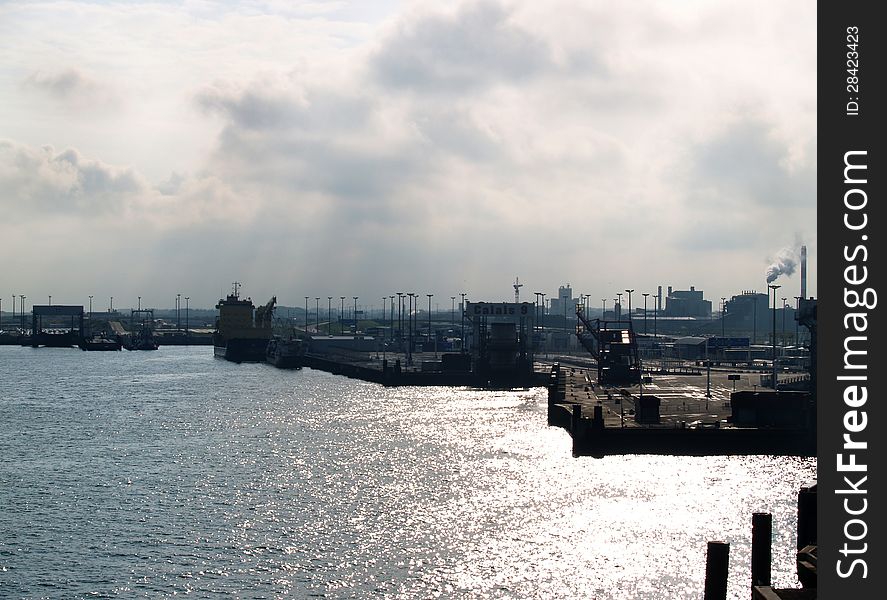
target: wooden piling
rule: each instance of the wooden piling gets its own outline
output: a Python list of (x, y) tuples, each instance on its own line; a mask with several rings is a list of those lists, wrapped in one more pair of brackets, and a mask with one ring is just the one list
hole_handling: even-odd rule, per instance
[(726, 600), (727, 594), (728, 566), (729, 562), (729, 543), (721, 541), (708, 541), (707, 551), (704, 594), (704, 600)]
[(798, 506), (797, 549), (800, 550), (807, 546), (817, 544), (817, 489), (815, 485), (810, 487), (802, 487), (799, 492), (798, 497)]
[(752, 524), (752, 545), (751, 572), (752, 586), (771, 586), (772, 530), (772, 515), (768, 513), (759, 513), (753, 513)]

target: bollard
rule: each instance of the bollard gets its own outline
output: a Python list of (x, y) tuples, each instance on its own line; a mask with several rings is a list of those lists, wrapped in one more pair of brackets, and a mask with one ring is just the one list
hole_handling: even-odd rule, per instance
[(718, 541), (708, 541), (707, 551), (704, 594), (704, 600), (726, 600), (727, 592), (728, 566), (729, 558), (729, 543)]
[(797, 549), (799, 550), (809, 545), (815, 545), (817, 541), (817, 487), (816, 485), (809, 487), (802, 487), (799, 492), (798, 497), (798, 526), (797, 531), (798, 535), (797, 544)]
[(571, 427), (571, 433), (575, 436), (577, 433), (581, 422), (582, 414), (582, 408), (580, 404), (572, 404)]
[(751, 572), (752, 586), (771, 586), (772, 519), (772, 515), (768, 513), (753, 513), (752, 526), (752, 545)]
[(596, 404), (593, 408), (593, 416), (592, 425), (593, 429), (604, 429), (604, 424), (602, 406)]

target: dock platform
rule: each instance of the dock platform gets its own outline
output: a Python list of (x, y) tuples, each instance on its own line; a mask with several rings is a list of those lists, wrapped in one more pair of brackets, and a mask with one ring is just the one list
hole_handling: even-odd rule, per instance
[[(758, 391), (759, 374), (711, 370), (710, 377), (703, 369), (700, 375), (673, 374), (655, 375), (650, 382), (631, 387), (601, 386), (594, 379), (595, 370), (554, 365), (549, 375), (548, 422), (567, 430), (573, 437), (573, 455), (646, 454), (708, 455), (719, 454), (759, 454), (815, 456), (815, 432), (808, 428), (784, 427), (739, 427), (732, 423), (734, 412), (731, 397), (735, 387), (736, 392)], [(731, 380), (729, 375), (738, 375), (738, 380)]]

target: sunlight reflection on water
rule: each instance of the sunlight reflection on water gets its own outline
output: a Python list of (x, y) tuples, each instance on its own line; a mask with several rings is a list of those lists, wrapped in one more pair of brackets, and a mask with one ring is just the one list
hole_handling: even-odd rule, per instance
[(0, 541), (0, 595), (166, 595), (189, 592), (200, 598), (235, 593), (252, 596), (528, 598), (701, 598), (707, 540), (730, 540), (730, 596), (748, 597), (751, 514), (756, 511), (773, 512), (775, 585), (794, 586), (795, 500), (798, 488), (814, 479), (816, 460), (778, 457), (686, 457), (640, 456), (573, 459), (567, 433), (546, 426), (545, 390), (492, 392), (447, 388), (386, 388), (310, 370), (280, 371), (264, 365), (235, 365), (214, 359), (206, 348), (163, 348), (156, 353), (50, 353), (0, 347), (0, 374), (6, 383), (0, 406), (0, 451), (6, 459), (0, 465)]

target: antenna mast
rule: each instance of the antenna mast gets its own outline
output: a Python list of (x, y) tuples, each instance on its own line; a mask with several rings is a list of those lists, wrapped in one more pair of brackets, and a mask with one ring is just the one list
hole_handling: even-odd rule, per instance
[(519, 279), (517, 276), (513, 285), (513, 286), (515, 293), (515, 302), (517, 305), (520, 301), (519, 300), (519, 291), (520, 287), (524, 287), (522, 286), (524, 285), (519, 283)]

